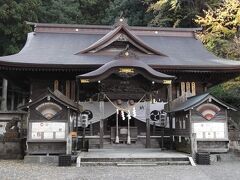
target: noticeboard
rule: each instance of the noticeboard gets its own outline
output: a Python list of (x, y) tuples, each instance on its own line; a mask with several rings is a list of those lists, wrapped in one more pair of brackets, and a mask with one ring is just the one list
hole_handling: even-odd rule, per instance
[(223, 123), (217, 123), (213, 122), (211, 123), (193, 123), (193, 133), (196, 133), (196, 138), (199, 139), (223, 139), (225, 134), (225, 124)]
[(64, 122), (32, 122), (30, 128), (31, 126), (31, 132), (30, 139), (35, 140), (58, 140), (65, 139), (66, 137), (66, 123)]

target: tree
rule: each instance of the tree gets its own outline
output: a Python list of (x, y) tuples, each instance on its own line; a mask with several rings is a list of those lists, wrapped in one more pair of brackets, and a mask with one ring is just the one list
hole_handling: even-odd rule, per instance
[(42, 23), (69, 23), (67, 24), (73, 23), (71, 24), (76, 23), (77, 17), (79, 13), (79, 3), (78, 1), (60, 0), (42, 0), (41, 5), (40, 3), (39, 10), (37, 15), (38, 17), (38, 21)]
[(128, 24), (134, 26), (146, 26), (152, 17), (152, 14), (150, 13), (146, 13), (146, 12), (148, 8), (148, 4), (141, 0), (114, 0), (109, 3), (109, 7), (107, 8), (105, 12), (106, 12), (105, 17), (102, 22), (104, 23), (102, 24), (114, 24), (115, 19), (121, 15), (121, 13), (123, 17), (128, 19)]
[[(228, 58), (239, 59), (239, 37), (236, 36), (238, 28), (240, 25), (240, 0), (223, 0), (217, 8), (204, 11), (204, 16), (197, 16), (196, 22), (203, 27), (203, 31), (198, 35), (202, 41), (210, 51), (214, 52), (217, 56)], [(232, 52), (235, 51), (237, 52)]]
[(42, 0), (42, 3), (40, 7), (39, 6), (40, 12), (39, 10), (38, 16), (39, 22), (52, 23), (77, 24), (75, 23), (82, 24), (102, 24), (102, 20), (105, 16), (105, 9), (108, 8), (109, 2), (109, 0)]
[[(197, 16), (196, 22), (203, 27), (203, 31), (199, 35), (200, 38), (209, 50), (213, 52), (217, 55), (221, 57), (229, 58), (233, 59), (240, 60), (240, 38), (237, 32), (240, 25), (240, 0), (225, 0), (216, 8), (205, 11), (203, 16)], [(240, 77), (239, 77), (232, 80), (214, 87), (210, 90), (213, 94), (225, 101), (237, 107), (240, 107)]]
[(216, 0), (209, 0), (205, 1), (201, 0), (158, 0), (158, 1), (154, 3), (150, 3), (148, 10), (148, 11), (152, 11), (154, 13), (154, 17), (150, 23), (150, 24), (154, 26), (171, 27), (194, 27), (198, 25), (194, 22), (194, 20), (196, 15), (198, 15), (202, 13), (203, 9), (206, 9), (214, 6), (219, 2)]
[(25, 43), (27, 32), (31, 31), (30, 30), (30, 27), (25, 24), (24, 21), (36, 21), (37, 19), (36, 13), (38, 5), (40, 4), (39, 0), (23, 0), (19, 1), (13, 0), (0, 0), (0, 55), (5, 55), (12, 54), (18, 52)]

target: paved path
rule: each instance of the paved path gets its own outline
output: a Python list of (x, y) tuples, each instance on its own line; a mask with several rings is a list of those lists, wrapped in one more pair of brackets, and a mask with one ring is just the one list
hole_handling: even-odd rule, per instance
[(77, 179), (86, 180), (98, 180), (96, 179), (105, 180), (171, 180), (240, 180), (240, 161), (225, 162), (217, 163), (213, 165), (199, 166), (195, 167), (189, 166), (165, 166), (143, 167), (111, 167), (105, 166), (83, 167), (79, 168), (73, 167), (58, 167), (51, 165), (24, 164), (23, 161), (10, 161), (0, 160), (0, 180), (11, 179), (33, 180), (37, 179), (42, 180), (46, 179), (47, 180), (65, 180)]

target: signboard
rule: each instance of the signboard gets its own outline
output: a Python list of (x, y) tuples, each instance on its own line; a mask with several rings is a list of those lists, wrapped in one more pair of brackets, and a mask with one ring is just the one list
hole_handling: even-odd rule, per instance
[(134, 68), (119, 68), (119, 73), (134, 73)]
[(170, 85), (172, 82), (172, 80), (163, 80), (163, 84)]
[(34, 139), (43, 139), (47, 140), (51, 139), (65, 139), (65, 137), (66, 123), (58, 122), (35, 122), (30, 124), (32, 124), (31, 138)]
[(225, 132), (224, 123), (217, 123), (213, 122), (215, 123), (193, 123), (193, 133), (196, 133), (196, 138), (199, 139), (223, 139), (224, 137)]

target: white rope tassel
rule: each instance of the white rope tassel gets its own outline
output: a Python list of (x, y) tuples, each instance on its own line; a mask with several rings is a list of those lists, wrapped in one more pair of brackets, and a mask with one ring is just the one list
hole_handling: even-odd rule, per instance
[(134, 119), (136, 116), (136, 109), (137, 108), (133, 107), (133, 115)]
[[(123, 108), (114, 104), (106, 94), (105, 95), (106, 99), (117, 109), (123, 111), (128, 112), (129, 108)], [(145, 93), (140, 100), (135, 104), (135, 106), (139, 104), (143, 99), (145, 97)]]
[(125, 117), (123, 109), (121, 112), (122, 120), (125, 120)]

